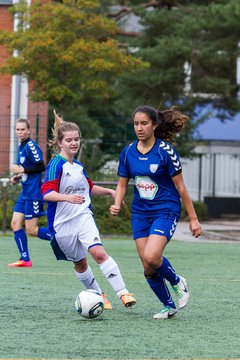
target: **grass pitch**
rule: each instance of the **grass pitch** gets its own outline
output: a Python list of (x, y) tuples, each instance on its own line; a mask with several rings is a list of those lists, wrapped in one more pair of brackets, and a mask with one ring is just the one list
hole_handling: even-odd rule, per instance
[(176, 318), (165, 321), (153, 319), (153, 315), (162, 308), (144, 280), (142, 268), (132, 239), (104, 239), (104, 245), (108, 252), (118, 263), (129, 291), (133, 292), (138, 302), (132, 309), (124, 308), (94, 262), (89, 257), (89, 261), (102, 288), (107, 294), (113, 306), (113, 311), (104, 311), (100, 317), (90, 320), (82, 318), (74, 309), (75, 296), (84, 288), (74, 275), (72, 263), (57, 262), (47, 241), (31, 238), (29, 244), (33, 267), (25, 269), (6, 267), (8, 263), (19, 259), (13, 236), (0, 236), (0, 243), (0, 359), (131, 359), (227, 359), (240, 358), (239, 292), (240, 284), (239, 260), (240, 256), (240, 244), (200, 243), (189, 243), (172, 240), (166, 250), (166, 254), (177, 272), (187, 278), (192, 301), (185, 309), (181, 310)]

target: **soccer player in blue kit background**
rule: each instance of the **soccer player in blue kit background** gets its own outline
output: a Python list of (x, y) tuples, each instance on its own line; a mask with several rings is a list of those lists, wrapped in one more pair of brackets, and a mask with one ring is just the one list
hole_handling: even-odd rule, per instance
[[(42, 152), (40, 148), (30, 137), (30, 122), (26, 119), (18, 119), (16, 122), (16, 134), (20, 142), (18, 149), (18, 153), (17, 164), (12, 165), (10, 170), (15, 174), (11, 179), (12, 184), (15, 184), (21, 181), (22, 189), (20, 195), (15, 204), (11, 222), (11, 227), (14, 233), (14, 238), (20, 254), (20, 258), (17, 262), (7, 264), (12, 267), (32, 267), (32, 262), (29, 255), (27, 234), (38, 237), (45, 240), (50, 240), (50, 233), (47, 228), (38, 226), (38, 218), (45, 215), (43, 207), (43, 199), (41, 191), (42, 179), (42, 173), (45, 169)], [(25, 221), (25, 229), (22, 227)]]
[(186, 306), (190, 298), (186, 279), (177, 274), (167, 258), (163, 256), (164, 249), (173, 235), (180, 217), (182, 200), (188, 214), (190, 223), (189, 227), (194, 237), (200, 236), (202, 231), (191, 199), (184, 183), (181, 163), (178, 153), (169, 143), (184, 126), (188, 120), (187, 116), (174, 108), (159, 112), (152, 107), (144, 105), (137, 108), (132, 115), (134, 129), (138, 140), (125, 147), (120, 156), (118, 172), (119, 178), (118, 184), (116, 189), (115, 204), (109, 208), (112, 215), (117, 215), (120, 211), (130, 178), (134, 180), (134, 196), (132, 204), (132, 214), (131, 218), (133, 234), (139, 256), (143, 264), (145, 277), (150, 287), (163, 305), (162, 311), (154, 315), (154, 319), (167, 319), (176, 315), (178, 311), (170, 293), (165, 280), (170, 283), (178, 298), (178, 308), (180, 309)]

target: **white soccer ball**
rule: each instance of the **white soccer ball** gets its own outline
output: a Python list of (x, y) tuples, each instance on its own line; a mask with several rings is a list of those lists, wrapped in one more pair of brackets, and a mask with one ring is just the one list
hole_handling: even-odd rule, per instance
[(90, 290), (85, 290), (80, 292), (77, 296), (76, 300), (75, 301), (75, 307), (77, 312), (82, 316), (86, 318), (93, 318), (97, 317), (103, 312), (104, 306), (104, 302), (102, 297), (97, 291), (89, 289)]

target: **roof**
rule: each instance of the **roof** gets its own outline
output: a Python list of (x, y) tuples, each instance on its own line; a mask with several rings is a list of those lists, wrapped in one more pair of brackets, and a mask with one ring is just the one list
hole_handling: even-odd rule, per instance
[[(207, 119), (197, 127), (196, 132), (195, 130), (194, 138), (198, 140), (202, 139), (203, 140), (212, 140), (235, 141), (240, 141), (240, 113), (237, 113), (234, 117), (230, 118), (227, 116), (225, 120), (221, 120), (216, 116), (215, 118), (214, 116)], [(206, 113), (206, 108), (200, 115), (200, 116)]]

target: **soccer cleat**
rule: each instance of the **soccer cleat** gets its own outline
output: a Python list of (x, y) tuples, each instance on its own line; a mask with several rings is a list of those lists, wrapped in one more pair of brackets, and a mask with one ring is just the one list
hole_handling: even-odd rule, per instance
[(130, 307), (134, 305), (135, 303), (136, 305), (136, 299), (131, 295), (133, 294), (127, 293), (123, 294), (120, 297), (120, 299), (125, 307)]
[(102, 293), (101, 295), (104, 301), (104, 309), (107, 310), (112, 310), (112, 306), (106, 295), (107, 294)]
[(186, 280), (182, 277), (180, 275), (180, 280), (178, 284), (173, 286), (173, 289), (177, 295), (178, 299), (178, 304), (180, 309), (186, 306), (189, 301), (190, 295), (188, 289)]
[(21, 260), (19, 260), (13, 263), (8, 264), (8, 266), (13, 267), (32, 267), (32, 262), (31, 260), (27, 261)]
[(161, 319), (165, 320), (173, 317), (177, 314), (177, 309), (167, 306), (164, 306), (164, 307), (159, 313), (155, 314), (153, 318), (156, 319)]

